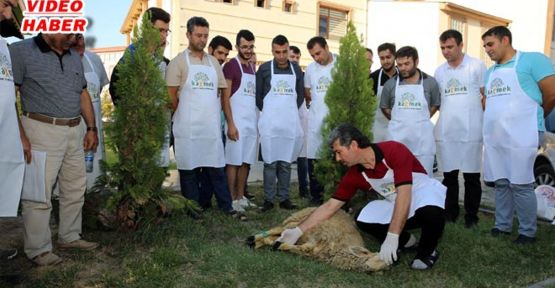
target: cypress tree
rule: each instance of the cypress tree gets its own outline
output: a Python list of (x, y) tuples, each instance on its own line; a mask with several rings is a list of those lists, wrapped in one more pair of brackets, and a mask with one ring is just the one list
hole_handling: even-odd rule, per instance
[(112, 165), (104, 165), (108, 176), (104, 180), (111, 189), (112, 193), (107, 202), (108, 208), (116, 210), (116, 220), (120, 226), (135, 229), (142, 222), (150, 223), (173, 208), (180, 208), (191, 206), (191, 202), (179, 195), (162, 188), (162, 184), (166, 176), (166, 171), (159, 166), (160, 152), (168, 128), (168, 117), (170, 101), (165, 82), (159, 69), (159, 65), (163, 60), (163, 50), (159, 47), (160, 40), (159, 31), (152, 25), (149, 14), (145, 12), (140, 27), (136, 26), (133, 32), (133, 49), (127, 49), (119, 69), (119, 79), (115, 87), (118, 95), (122, 95), (113, 112), (113, 122), (105, 129), (111, 141), (107, 143), (117, 153), (118, 161)]
[(320, 159), (317, 163), (316, 168), (317, 179), (324, 187), (326, 198), (334, 192), (336, 187), (347, 169), (337, 162), (328, 145), (328, 136), (334, 128), (343, 123), (350, 123), (359, 129), (363, 134), (373, 138), (371, 130), (376, 106), (376, 99), (372, 87), (372, 80), (369, 76), (369, 64), (366, 58), (366, 49), (361, 44), (353, 24), (349, 21), (346, 35), (340, 39), (340, 46), (336, 64), (332, 72), (332, 81), (325, 97), (325, 102), (329, 108), (329, 112), (324, 121), (322, 128), (323, 142), (320, 151)]

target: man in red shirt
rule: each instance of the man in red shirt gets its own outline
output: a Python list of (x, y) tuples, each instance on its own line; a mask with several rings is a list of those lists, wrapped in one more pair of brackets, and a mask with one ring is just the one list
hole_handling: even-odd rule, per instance
[(421, 236), (417, 249), (417, 255), (411, 263), (411, 268), (421, 270), (430, 269), (440, 256), (436, 248), (443, 231), (445, 222), (444, 209), (446, 187), (438, 181), (428, 176), (424, 168), (406, 146), (398, 142), (390, 141), (379, 143), (373, 143), (356, 128), (349, 124), (342, 124), (330, 133), (329, 142), (336, 159), (350, 168), (342, 179), (331, 199), (319, 207), (303, 222), (297, 227), (285, 230), (277, 241), (292, 244), (296, 243), (304, 232), (329, 218), (347, 202), (352, 198), (358, 189), (367, 191), (372, 190), (382, 196), (383, 200), (376, 200), (369, 203), (356, 215), (357, 226), (362, 230), (372, 235), (381, 242), (380, 258), (390, 265), (397, 260), (398, 249), (415, 246), (416, 240), (407, 230), (421, 228)]

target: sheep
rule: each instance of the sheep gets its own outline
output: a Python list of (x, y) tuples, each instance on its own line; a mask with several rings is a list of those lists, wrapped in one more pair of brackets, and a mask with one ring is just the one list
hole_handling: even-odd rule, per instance
[(310, 257), (324, 262), (341, 269), (363, 272), (374, 272), (388, 269), (389, 267), (385, 262), (380, 259), (378, 253), (372, 253), (364, 247), (364, 242), (354, 223), (349, 214), (341, 210), (337, 211), (332, 218), (305, 232), (295, 245), (289, 245), (285, 243), (276, 242), (276, 240), (281, 234), (283, 230), (295, 227), (312, 213), (317, 208), (311, 207), (299, 211), (293, 214), (285, 220), (280, 225), (252, 236), (248, 237), (246, 241), (248, 245), (256, 249), (266, 246), (273, 246), (273, 249), (289, 252)]

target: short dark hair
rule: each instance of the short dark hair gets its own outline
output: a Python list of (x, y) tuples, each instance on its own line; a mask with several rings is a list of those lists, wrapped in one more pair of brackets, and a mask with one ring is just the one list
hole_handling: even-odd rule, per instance
[(450, 29), (445, 31), (440, 35), (439, 39), (441, 42), (445, 42), (446, 41), (450, 38), (454, 38), (455, 41), (457, 45), (460, 45), (461, 44), (463, 40), (462, 35), (459, 31), (452, 29)]
[(205, 18), (197, 16), (193, 16), (195, 17), (191, 17), (187, 22), (187, 33), (192, 33), (194, 26), (206, 27), (209, 28), (209, 24), (207, 20)]
[(507, 27), (503, 26), (495, 26), (486, 31), (482, 36), (482, 40), (484, 40), (486, 36), (493, 36), (497, 37), (500, 41), (504, 38), (503, 37), (507, 36), (509, 40), (509, 44), (513, 45), (512, 44), (512, 35), (510, 31)]
[(151, 7), (146, 10), (145, 13), (149, 13), (150, 15), (150, 20), (153, 25), (157, 20), (159, 20), (168, 23), (170, 22), (171, 18), (169, 13), (162, 9), (157, 7)]
[(225, 48), (229, 50), (232, 50), (232, 45), (230, 41), (226, 38), (222, 36), (218, 35), (217, 35), (210, 41), (209, 46), (210, 47), (214, 50), (218, 48), (219, 46), (223, 46)]
[(393, 56), (394, 55), (396, 54), (396, 46), (395, 44), (386, 42), (379, 45), (377, 49), (378, 53), (380, 53), (382, 51), (389, 50)]
[(409, 57), (413, 59), (413, 61), (419, 60), (418, 59), (418, 54), (417, 49), (411, 46), (404, 46), (397, 51), (395, 55), (396, 58), (405, 57)]
[(272, 41), (272, 45), (276, 44), (281, 46), (282, 45), (289, 44), (288, 39), (284, 36), (280, 34), (280, 35), (275, 36)]
[(363, 135), (361, 131), (351, 124), (348, 123), (341, 124), (331, 131), (328, 140), (329, 147), (333, 149), (333, 145), (337, 139), (339, 140), (339, 144), (346, 147), (350, 145), (353, 140), (357, 141), (359, 148), (365, 148), (370, 146), (371, 142), (367, 136)]
[(255, 37), (251, 31), (243, 29), (238, 32), (236, 38), (236, 45), (239, 45), (240, 43), (240, 39), (242, 38), (246, 40), (247, 41), (251, 41), (255, 40)]
[(296, 46), (292, 46), (294, 45), (290, 46), (289, 45), (289, 50), (291, 51), (295, 54), (301, 54), (301, 53), (300, 49)]
[(373, 55), (374, 54), (371, 48), (366, 48), (366, 51), (369, 52)]
[(314, 44), (318, 44), (323, 48), (325, 48), (327, 46), (327, 42), (325, 38), (321, 36), (316, 36), (312, 38), (307, 42), (307, 49), (311, 49), (316, 45)]

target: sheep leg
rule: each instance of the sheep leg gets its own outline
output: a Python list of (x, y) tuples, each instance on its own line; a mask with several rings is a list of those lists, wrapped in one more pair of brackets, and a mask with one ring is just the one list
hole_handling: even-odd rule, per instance
[(260, 233), (250, 236), (246, 239), (246, 244), (252, 248), (258, 249), (259, 248), (265, 246), (272, 246), (277, 238), (280, 236), (284, 229), (283, 227), (279, 226), (278, 226), (269, 230), (260, 232)]
[(297, 254), (307, 256), (312, 256), (314, 249), (315, 251), (316, 244), (314, 243), (309, 242), (299, 245), (290, 245), (286, 243), (282, 243), (279, 247), (278, 249), (281, 251), (286, 251)]

